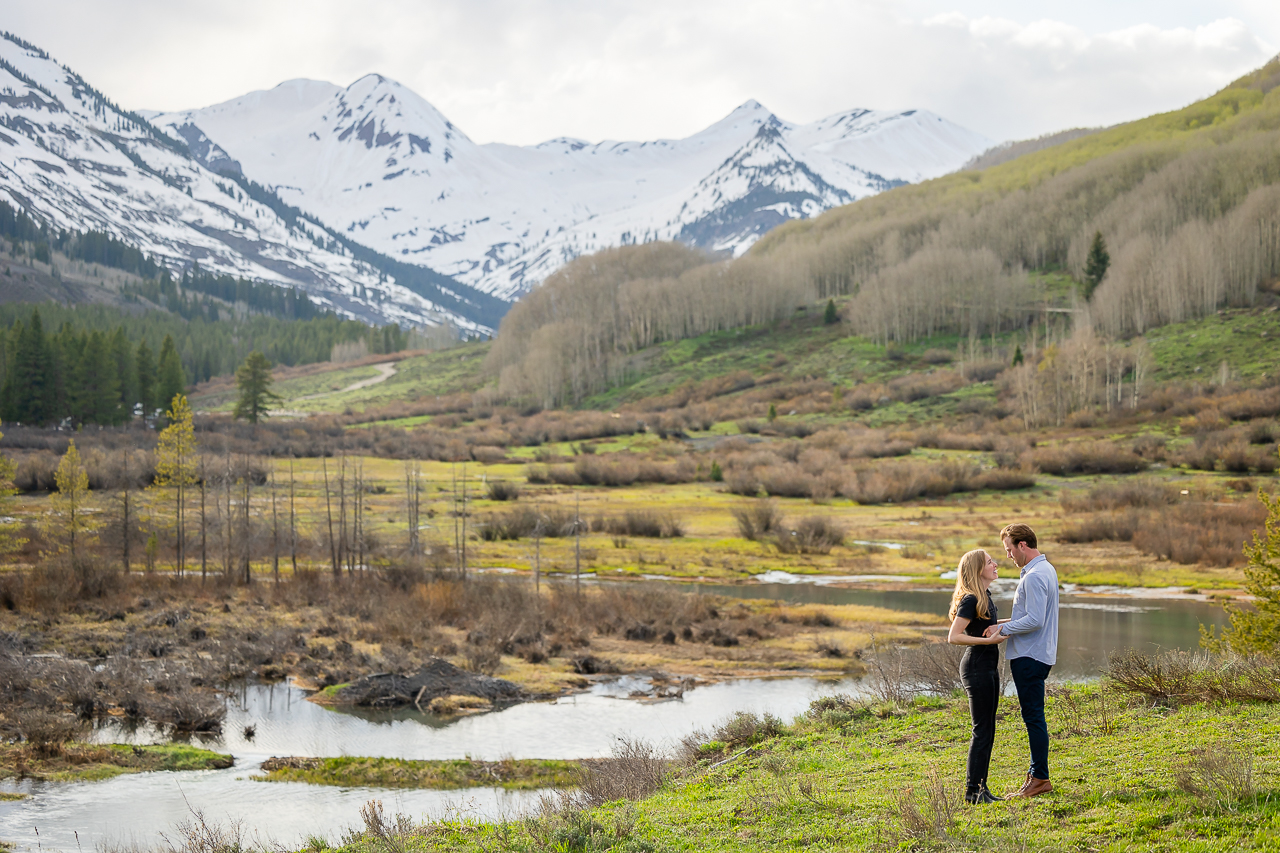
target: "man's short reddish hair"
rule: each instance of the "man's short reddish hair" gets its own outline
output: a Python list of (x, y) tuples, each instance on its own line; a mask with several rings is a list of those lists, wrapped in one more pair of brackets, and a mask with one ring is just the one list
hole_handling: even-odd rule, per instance
[(1034, 549), (1038, 547), (1036, 534), (1030, 526), (1024, 523), (1014, 523), (1006, 526), (1002, 529), (1000, 535), (1002, 540), (1008, 537), (1011, 545), (1015, 545), (1020, 542), (1024, 542), (1029, 548)]

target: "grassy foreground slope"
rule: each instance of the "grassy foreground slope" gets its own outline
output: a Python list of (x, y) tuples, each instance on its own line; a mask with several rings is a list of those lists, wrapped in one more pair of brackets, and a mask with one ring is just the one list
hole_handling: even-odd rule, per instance
[[(1078, 851), (1280, 851), (1280, 707), (1248, 704), (1164, 706), (1127, 701), (1093, 687), (1069, 689), (1050, 699), (1051, 765), (1056, 791), (1038, 799), (971, 808), (959, 802), (969, 727), (968, 709), (960, 699), (920, 699), (905, 706), (860, 706), (833, 700), (817, 701), (809, 714), (739, 756), (746, 743), (706, 742), (700, 759), (639, 804), (614, 803), (595, 809), (496, 825), (432, 824), (381, 841), (366, 835), (350, 838), (343, 850), (399, 850), (730, 851), (823, 850)], [(997, 794), (1018, 788), (1025, 774), (1027, 745), (1014, 699), (1003, 700), (990, 782)], [(1249, 781), (1229, 781), (1251, 766)], [(739, 757), (715, 767), (727, 755)]]

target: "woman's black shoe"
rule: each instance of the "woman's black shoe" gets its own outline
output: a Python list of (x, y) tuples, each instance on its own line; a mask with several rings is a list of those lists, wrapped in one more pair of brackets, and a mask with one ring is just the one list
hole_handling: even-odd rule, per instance
[(970, 804), (979, 805), (988, 804), (1001, 801), (1002, 798), (994, 796), (991, 792), (984, 787), (975, 793), (967, 793), (965, 797), (966, 802)]

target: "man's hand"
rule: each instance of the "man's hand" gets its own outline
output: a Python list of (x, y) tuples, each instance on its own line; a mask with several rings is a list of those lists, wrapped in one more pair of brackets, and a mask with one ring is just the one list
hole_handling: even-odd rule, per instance
[(994, 636), (1000, 632), (1001, 626), (997, 624), (989, 626), (984, 632), (984, 637), (990, 638), (990, 637)]

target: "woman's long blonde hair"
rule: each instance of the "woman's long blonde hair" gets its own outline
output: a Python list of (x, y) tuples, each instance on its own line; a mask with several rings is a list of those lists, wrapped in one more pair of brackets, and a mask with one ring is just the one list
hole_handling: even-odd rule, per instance
[(966, 595), (974, 595), (977, 601), (977, 615), (983, 619), (988, 618), (987, 596), (980, 583), (980, 576), (990, 555), (983, 549), (975, 549), (966, 553), (960, 558), (957, 569), (956, 585), (953, 594), (948, 618), (954, 619), (961, 602)]

